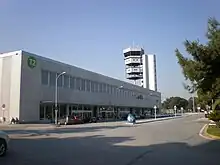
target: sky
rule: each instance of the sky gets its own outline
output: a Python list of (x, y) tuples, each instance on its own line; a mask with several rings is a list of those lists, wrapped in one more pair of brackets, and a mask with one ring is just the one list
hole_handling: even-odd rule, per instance
[(162, 99), (172, 96), (178, 96), (187, 98), (191, 96), (183, 87), (184, 78), (175, 56), (175, 49), (177, 48), (185, 54), (183, 43), (186, 39), (193, 40), (199, 39), (202, 43), (206, 42), (205, 33), (207, 29), (207, 21), (209, 17), (213, 17), (220, 18), (220, 13), (219, 8), (220, 4), (219, 0), (139, 0), (40, 0), (0, 0), (0, 52), (5, 52), (17, 50), (23, 50), (60, 61), (109, 76), (118, 79), (125, 80), (125, 71), (124, 60), (122, 50), (134, 44), (144, 47), (146, 53), (152, 54), (156, 54), (157, 62), (157, 69), (158, 89), (161, 93)]

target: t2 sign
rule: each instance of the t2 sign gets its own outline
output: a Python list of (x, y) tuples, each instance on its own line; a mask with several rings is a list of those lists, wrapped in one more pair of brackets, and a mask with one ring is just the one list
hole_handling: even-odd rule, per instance
[(31, 57), (28, 57), (27, 63), (30, 68), (32, 68), (36, 67), (37, 63), (37, 62), (36, 58), (29, 56)]

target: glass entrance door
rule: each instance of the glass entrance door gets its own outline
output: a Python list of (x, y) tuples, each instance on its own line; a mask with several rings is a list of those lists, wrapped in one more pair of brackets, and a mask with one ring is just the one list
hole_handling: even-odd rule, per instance
[(49, 104), (40, 104), (39, 113), (39, 119), (42, 120), (52, 120), (54, 115), (53, 114), (53, 105)]

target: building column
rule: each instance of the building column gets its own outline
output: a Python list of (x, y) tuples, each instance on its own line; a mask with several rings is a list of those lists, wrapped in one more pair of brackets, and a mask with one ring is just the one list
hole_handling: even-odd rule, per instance
[(69, 116), (69, 104), (67, 104), (66, 107), (66, 115)]
[(47, 119), (46, 112), (46, 105), (43, 105), (44, 116), (44, 120)]
[(54, 119), (55, 109), (53, 105), (52, 105), (48, 107), (52, 107), (51, 108), (52, 112), (51, 110), (52, 116), (52, 121)]
[(60, 111), (61, 109), (60, 104), (58, 104), (58, 118), (60, 118)]

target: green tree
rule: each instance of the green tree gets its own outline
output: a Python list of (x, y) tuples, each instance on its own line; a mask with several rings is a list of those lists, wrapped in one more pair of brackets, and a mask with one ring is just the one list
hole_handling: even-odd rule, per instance
[(168, 109), (174, 109), (172, 108), (176, 105), (179, 110), (182, 106), (185, 110), (186, 106), (187, 108), (188, 102), (186, 99), (179, 97), (169, 97), (171, 98), (167, 98), (162, 104), (163, 108)]
[(186, 51), (191, 57), (184, 57), (177, 48), (176, 51), (176, 55), (179, 64), (182, 69), (185, 79), (191, 83), (185, 85), (185, 87), (190, 93), (197, 92), (199, 99), (204, 101), (207, 103), (211, 101), (211, 99), (217, 99), (220, 94), (220, 73), (219, 69), (220, 63), (220, 24), (215, 18), (210, 18), (208, 22), (208, 28), (206, 36), (207, 38), (207, 44), (202, 44), (197, 40), (193, 41), (185, 40), (184, 44)]
[(169, 108), (169, 103), (170, 101), (168, 97), (167, 99), (163, 101), (162, 106), (164, 109), (169, 109), (170, 107)]

